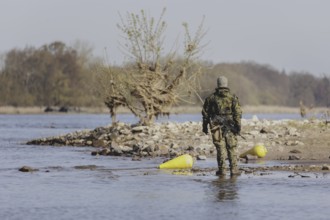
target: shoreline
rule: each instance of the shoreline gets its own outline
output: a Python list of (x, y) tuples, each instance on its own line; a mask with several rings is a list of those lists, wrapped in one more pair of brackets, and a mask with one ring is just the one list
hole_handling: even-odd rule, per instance
[[(28, 141), (26, 144), (31, 145), (66, 146), (94, 147), (91, 151), (91, 156), (119, 156), (130, 157), (134, 160), (139, 160), (150, 157), (175, 157), (186, 153), (196, 158), (201, 157), (211, 158), (216, 156), (216, 151), (210, 134), (206, 135), (202, 132), (202, 122), (165, 123), (155, 124), (151, 126), (145, 126), (133, 125), (119, 122), (113, 125), (103, 127), (99, 127), (92, 130), (82, 130), (73, 132), (55, 137), (41, 138)], [(330, 126), (324, 121), (318, 119), (292, 120), (260, 120), (254, 118), (252, 119), (242, 119), (242, 134), (245, 138), (238, 137), (239, 144), (238, 145), (239, 154), (242, 154), (257, 145), (261, 144), (265, 146), (268, 152), (263, 159), (268, 160), (275, 160), (285, 162), (290, 161), (290, 164), (301, 163), (329, 161), (330, 164), (330, 154), (329, 150), (330, 144), (328, 135)], [(251, 157), (248, 162), (259, 161)]]
[[(109, 114), (109, 110), (105, 107), (87, 107), (71, 108), (66, 112), (59, 112), (55, 107), (53, 112), (45, 112), (46, 107), (44, 106), (24, 107), (0, 106), (0, 115), (13, 114)], [(242, 106), (242, 111), (246, 114), (300, 114), (300, 111), (299, 107), (273, 106), (266, 106), (262, 105), (258, 106), (250, 106)], [(202, 106), (176, 106), (171, 108), (170, 114), (200, 114), (201, 112)], [(318, 107), (312, 109), (308, 111), (309, 114), (314, 115), (330, 112), (330, 109), (325, 107)], [(118, 114), (132, 114), (129, 110), (125, 108), (118, 108)]]
[[(207, 158), (214, 158), (216, 154), (210, 135), (204, 135), (201, 131), (201, 122), (183, 122), (181, 123), (168, 123), (155, 125), (151, 127), (134, 127), (130, 124), (120, 123), (114, 127), (101, 127), (86, 131), (78, 131), (55, 137), (42, 138), (29, 141), (30, 145), (76, 146), (94, 147), (91, 151), (91, 156), (115, 156), (132, 157), (132, 161), (150, 157), (174, 157), (186, 153), (190, 153), (196, 158), (201, 155)], [(317, 119), (313, 116), (330, 110), (325, 108), (314, 108), (309, 114), (311, 118), (286, 120), (258, 120), (258, 118), (242, 119), (242, 134), (246, 139), (239, 138), (239, 152), (243, 153), (258, 143), (263, 143), (268, 151), (266, 157), (261, 159), (251, 159), (247, 161), (240, 160), (247, 165), (242, 171), (248, 173), (278, 171), (305, 172), (330, 172), (330, 140), (327, 135), (330, 128), (328, 121)], [(66, 113), (56, 112), (45, 113), (43, 107), (18, 108), (12, 107), (0, 107), (0, 114), (108, 114), (107, 108), (81, 108), (79, 112), (71, 112)], [(295, 108), (272, 106), (243, 106), (243, 113), (250, 114), (266, 113), (273, 114), (299, 114), (299, 108)], [(172, 109), (171, 114), (200, 114), (200, 107), (176, 107)], [(281, 166), (248, 166), (263, 160), (270, 161), (274, 160), (282, 164)], [(120, 109), (118, 114), (130, 114), (127, 110)], [(206, 174), (210, 171), (201, 169), (194, 172)]]

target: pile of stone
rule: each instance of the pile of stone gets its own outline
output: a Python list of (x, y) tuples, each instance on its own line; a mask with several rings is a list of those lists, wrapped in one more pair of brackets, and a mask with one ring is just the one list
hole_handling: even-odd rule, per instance
[[(186, 122), (182, 123), (170, 122), (165, 123), (156, 123), (150, 126), (145, 126), (133, 125), (122, 123), (117, 123), (111, 126), (103, 127), (99, 127), (93, 130), (87, 130), (79, 131), (56, 137), (43, 138), (30, 141), (26, 144), (35, 145), (72, 146), (85, 146), (94, 147), (97, 149), (92, 151), (92, 155), (132, 156), (142, 157), (175, 156), (188, 153), (194, 156), (216, 156), (216, 150), (212, 143), (211, 135), (202, 133), (202, 122)], [(292, 147), (299, 147), (304, 145), (300, 129), (308, 126), (318, 126), (318, 122), (312, 122), (308, 120), (290, 121), (292, 120), (260, 120), (256, 117), (248, 120), (242, 119), (242, 135), (245, 139), (239, 136), (239, 150), (241, 153), (251, 148), (257, 143), (263, 143), (267, 148), (269, 153), (277, 151), (281, 152)]]
[(215, 150), (209, 135), (204, 135), (201, 131), (201, 124), (197, 122), (174, 123), (170, 122), (168, 123), (156, 124), (149, 126), (142, 126), (119, 123), (114, 124), (116, 125), (105, 127), (101, 127), (91, 130), (78, 131), (57, 137), (42, 138), (30, 141), (26, 144), (33, 145), (73, 146), (87, 146), (99, 148), (99, 150), (92, 152), (92, 155), (132, 156), (139, 156), (144, 157), (149, 156), (153, 157), (162, 156), (176, 156), (185, 153), (189, 153), (193, 155), (211, 155), (215, 154)]

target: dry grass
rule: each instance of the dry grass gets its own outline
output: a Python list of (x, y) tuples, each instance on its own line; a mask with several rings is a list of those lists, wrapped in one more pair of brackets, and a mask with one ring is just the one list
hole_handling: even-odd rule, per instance
[(0, 106), (0, 114), (38, 114), (43, 113), (45, 108), (43, 107), (22, 107), (4, 106)]

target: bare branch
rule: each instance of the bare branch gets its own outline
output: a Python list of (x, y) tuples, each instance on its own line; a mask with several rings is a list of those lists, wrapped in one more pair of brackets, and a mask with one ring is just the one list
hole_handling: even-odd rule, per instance
[(146, 124), (151, 124), (157, 115), (167, 114), (172, 105), (182, 102), (190, 103), (189, 99), (192, 93), (197, 94), (199, 89), (198, 84), (198, 78), (201, 74), (201, 69), (195, 61), (201, 41), (205, 34), (202, 27), (203, 21), (192, 39), (190, 35), (188, 25), (184, 24), (185, 30), (185, 45), (183, 54), (183, 58), (176, 58), (176, 51), (167, 53), (164, 52), (165, 32), (167, 25), (163, 19), (165, 11), (165, 8), (157, 21), (152, 17), (147, 16), (143, 9), (139, 15), (127, 13), (126, 20), (121, 17), (121, 24), (117, 26), (123, 34), (125, 43), (122, 45), (130, 59), (129, 63), (123, 67), (115, 70), (107, 69), (99, 69), (100, 77), (100, 82), (99, 86), (106, 104), (110, 110), (110, 114), (115, 114), (115, 109), (119, 106), (127, 107), (136, 116), (140, 118), (140, 122)]

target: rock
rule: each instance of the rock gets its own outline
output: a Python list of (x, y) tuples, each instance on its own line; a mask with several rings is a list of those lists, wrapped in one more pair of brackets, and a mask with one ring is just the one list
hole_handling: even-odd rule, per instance
[(119, 133), (117, 132), (112, 132), (110, 135), (110, 139), (114, 141), (116, 141), (118, 139), (119, 135)]
[(265, 134), (270, 133), (268, 129), (264, 127), (260, 130), (260, 133), (267, 133)]
[(155, 145), (155, 141), (153, 140), (147, 140), (149, 141), (146, 141), (145, 140), (144, 145), (149, 146), (154, 146)]
[(91, 154), (92, 156), (96, 156), (99, 155), (98, 151), (92, 151)]
[(28, 166), (24, 166), (20, 168), (19, 171), (22, 172), (31, 172), (38, 171), (38, 169), (34, 169), (34, 168)]
[(107, 133), (103, 134), (102, 134), (96, 139), (101, 140), (109, 140), (109, 137)]
[(302, 146), (306, 145), (302, 142), (300, 141), (295, 141), (296, 145)]
[(138, 133), (143, 132), (146, 127), (144, 126), (138, 126), (134, 127), (131, 129), (132, 133)]
[(328, 165), (323, 165), (321, 169), (322, 170), (330, 170), (330, 166)]
[(105, 141), (103, 140), (93, 140), (92, 142), (92, 146), (95, 147), (105, 147), (109, 144)]
[(84, 170), (94, 170), (98, 167), (95, 165), (80, 165), (78, 166), (74, 166), (75, 169)]
[(57, 111), (67, 113), (69, 110), (70, 109), (66, 106), (61, 106), (63, 107), (59, 107), (61, 108)]
[(188, 146), (187, 150), (189, 151), (193, 151), (194, 149), (194, 147), (192, 146)]
[(112, 155), (117, 156), (121, 156), (123, 153), (120, 146), (111, 146), (110, 153)]
[(144, 133), (143, 133), (139, 133), (138, 136), (140, 138), (144, 138), (148, 135)]
[(167, 155), (169, 152), (169, 148), (163, 145), (161, 145), (159, 146), (159, 150), (158, 150), (160, 155)]
[(142, 145), (138, 144), (133, 144), (132, 148), (133, 152), (138, 152), (142, 149)]
[(155, 135), (151, 137), (153, 141), (157, 141), (163, 138), (159, 138), (161, 137), (160, 134), (155, 134)]
[(180, 155), (179, 152), (175, 151), (174, 149), (170, 149), (169, 152), (170, 156), (172, 157), (176, 157)]
[(298, 145), (298, 142), (296, 141), (292, 141), (290, 140), (284, 143), (286, 144), (284, 145), (289, 146), (294, 146)]
[(294, 154), (298, 153), (301, 153), (301, 151), (294, 149), (295, 150), (291, 150), (290, 153), (296, 153)]
[(132, 161), (141, 161), (141, 157), (140, 157), (136, 155), (135, 154), (132, 158)]
[(100, 155), (106, 156), (110, 154), (110, 149), (106, 148), (103, 149), (97, 153)]
[(250, 131), (248, 134), (255, 136), (259, 135), (259, 131)]
[(300, 160), (300, 157), (295, 155), (290, 155), (288, 159), (289, 160)]
[(73, 145), (79, 145), (77, 146), (82, 145), (83, 145), (84, 141), (83, 139), (77, 139), (73, 141)]
[(310, 165), (309, 168), (310, 170), (314, 170), (318, 167), (315, 165)]
[(211, 155), (215, 156), (217, 153), (216, 148), (214, 147), (210, 147), (209, 149), (210, 155)]
[(44, 112), (53, 112), (54, 110), (52, 107), (48, 106), (44, 109)]
[[(132, 134), (130, 133), (132, 132), (128, 129), (123, 129), (119, 131), (119, 134), (126, 135)], [(141, 132), (143, 131), (138, 131)]]
[(171, 143), (170, 148), (177, 149), (179, 148), (179, 145), (175, 143)]
[(257, 116), (255, 115), (252, 116), (252, 121), (255, 122), (259, 122), (259, 120)]
[(146, 157), (144, 156), (148, 156), (148, 152), (141, 151), (140, 154), (140, 155)]
[(197, 160), (206, 160), (208, 158), (204, 155), (198, 155), (197, 158)]
[(120, 146), (120, 150), (121, 149), (123, 153), (132, 153), (133, 149), (132, 147), (126, 146)]
[(258, 156), (248, 155), (247, 154), (246, 159), (247, 161), (252, 160), (257, 160), (258, 158)]
[(287, 135), (294, 136), (300, 136), (300, 134), (298, 133), (296, 128), (290, 127), (288, 128), (287, 129), (287, 130), (285, 134)]
[(142, 151), (147, 152), (153, 152), (154, 151), (154, 147), (147, 145), (143, 147), (142, 150)]

